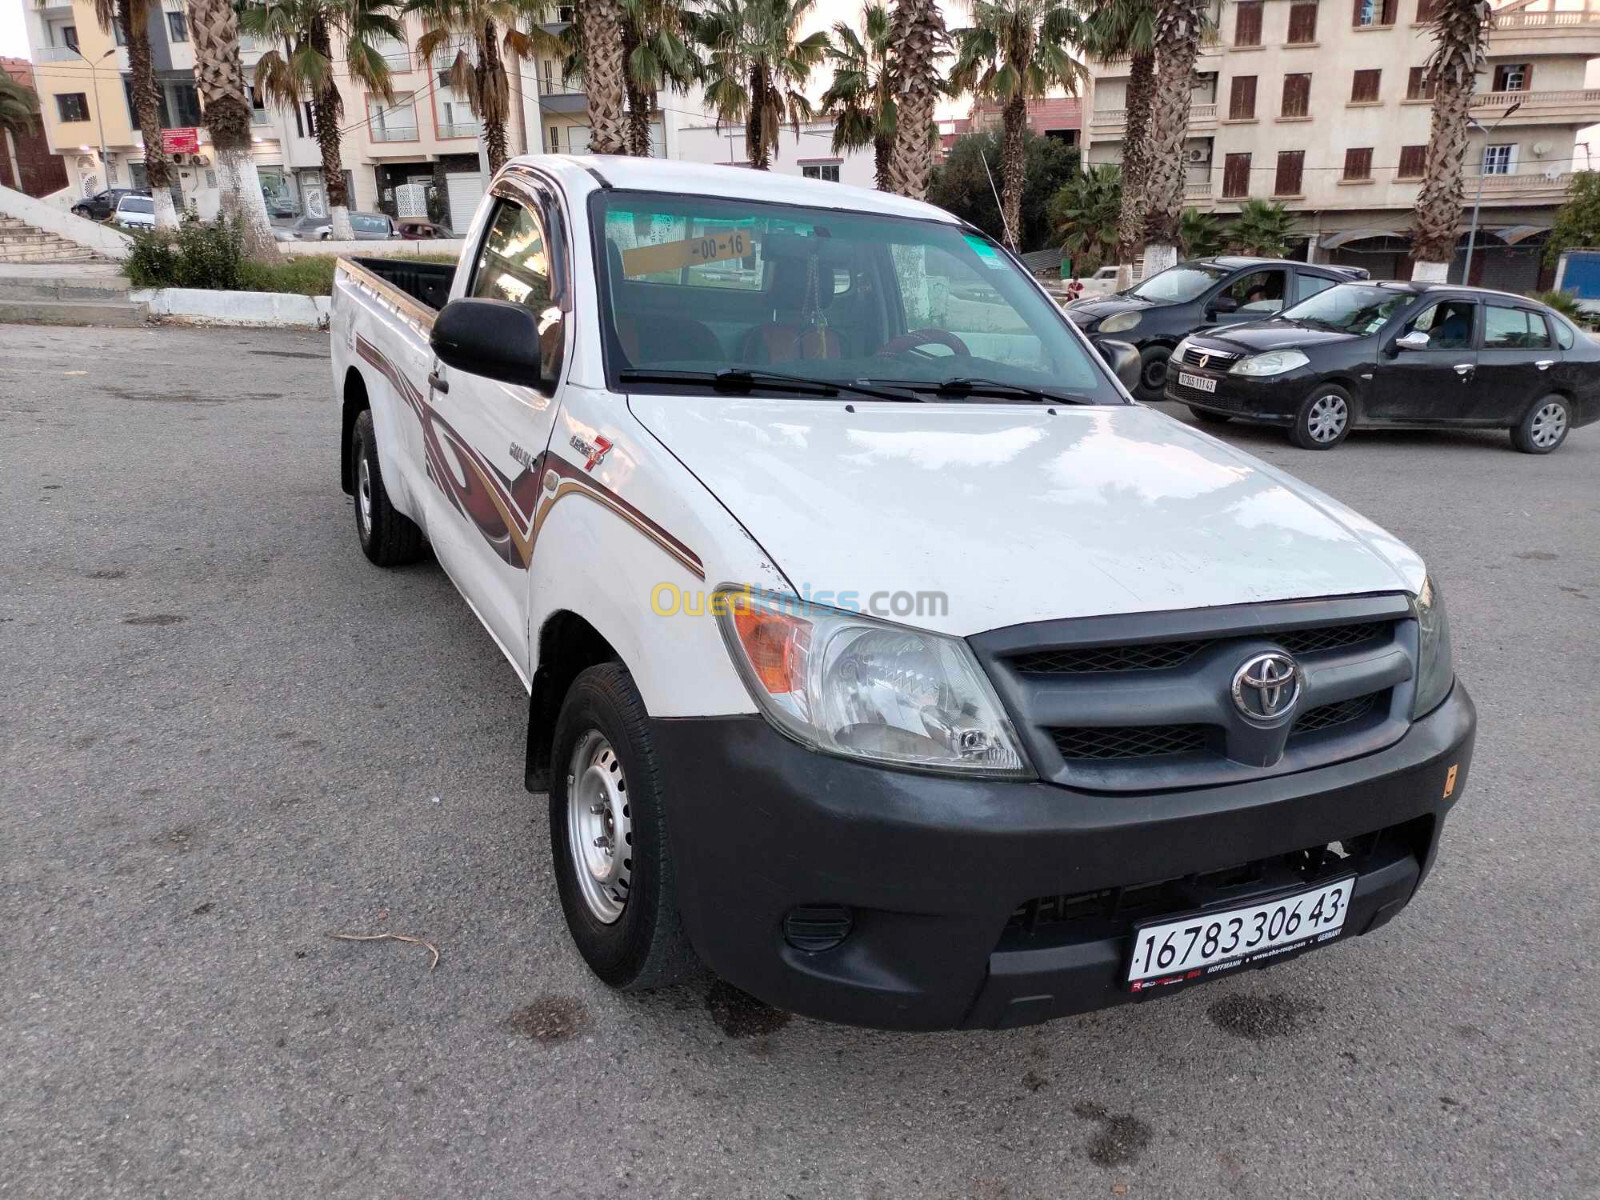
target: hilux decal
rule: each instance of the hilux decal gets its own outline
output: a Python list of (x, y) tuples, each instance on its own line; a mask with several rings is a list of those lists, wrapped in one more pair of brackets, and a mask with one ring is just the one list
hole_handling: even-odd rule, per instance
[[(590, 460), (582, 469), (549, 450), (534, 456), (519, 446), (512, 451), (522, 470), (510, 479), (466, 442), (417, 387), (372, 343), (357, 335), (356, 352), (387, 379), (420, 423), (427, 474), (454, 508), (475, 526), (500, 559), (514, 568), (528, 570), (539, 531), (555, 504), (568, 495), (582, 495), (609, 509), (647, 537), (699, 579), (705, 579), (703, 562), (691, 549), (634, 506), (587, 474), (613, 446), (609, 439), (597, 438), (595, 446), (583, 451)], [(549, 472), (557, 476), (554, 489), (540, 479)]]

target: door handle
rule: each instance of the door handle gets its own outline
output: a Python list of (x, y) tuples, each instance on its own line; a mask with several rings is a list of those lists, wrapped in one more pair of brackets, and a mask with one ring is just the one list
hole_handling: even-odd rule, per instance
[(1554, 364), (1554, 360), (1545, 359), (1547, 360), (1537, 360), (1534, 364), (1539, 371), (1546, 371)]
[(430, 388), (442, 394), (448, 394), (449, 390), (449, 383), (436, 372), (430, 372), (427, 378)]
[(1454, 365), (1454, 369), (1456, 373), (1464, 378), (1474, 370), (1474, 365), (1470, 363), (1459, 363)]

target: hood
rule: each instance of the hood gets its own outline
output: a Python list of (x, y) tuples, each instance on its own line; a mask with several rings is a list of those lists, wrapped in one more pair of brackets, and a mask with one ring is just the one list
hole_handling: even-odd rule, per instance
[(1359, 336), (1348, 332), (1319, 329), (1282, 319), (1271, 319), (1232, 326), (1215, 327), (1199, 331), (1190, 338), (1197, 344), (1216, 345), (1235, 352), (1242, 350), (1254, 353), (1289, 347), (1304, 349), (1352, 340)]
[(874, 592), (943, 592), (948, 611), (902, 619), (941, 632), (964, 635), (1031, 621), (1421, 588), (1424, 568), (1416, 555), (1389, 534), (1331, 499), (1194, 429), (1142, 406), (1045, 408), (1013, 405), (864, 403), (851, 413), (840, 400), (632, 395), (630, 410), (732, 512), (800, 594), (856, 592), (863, 607)]
[(1087, 298), (1074, 301), (1064, 306), (1064, 310), (1071, 319), (1080, 324), (1096, 321), (1116, 313), (1136, 310), (1141, 311), (1153, 307), (1150, 303), (1140, 299), (1119, 296), (1105, 297), (1106, 298)]

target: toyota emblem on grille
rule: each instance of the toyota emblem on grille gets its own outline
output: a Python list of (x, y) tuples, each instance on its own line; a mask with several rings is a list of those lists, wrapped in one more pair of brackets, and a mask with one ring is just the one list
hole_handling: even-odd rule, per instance
[(1256, 724), (1275, 724), (1292, 712), (1298, 699), (1303, 683), (1303, 672), (1293, 659), (1280, 651), (1254, 655), (1242, 664), (1233, 677), (1232, 694), (1236, 707), (1246, 720)]

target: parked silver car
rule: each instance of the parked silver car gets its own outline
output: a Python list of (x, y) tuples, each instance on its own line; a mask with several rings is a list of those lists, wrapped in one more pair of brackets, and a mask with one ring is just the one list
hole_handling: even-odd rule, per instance
[[(350, 219), (355, 240), (386, 240), (400, 237), (393, 220), (387, 214), (350, 212)], [(330, 240), (332, 233), (331, 218), (308, 216), (302, 218), (291, 227), (276, 229), (274, 235), (277, 241)]]

